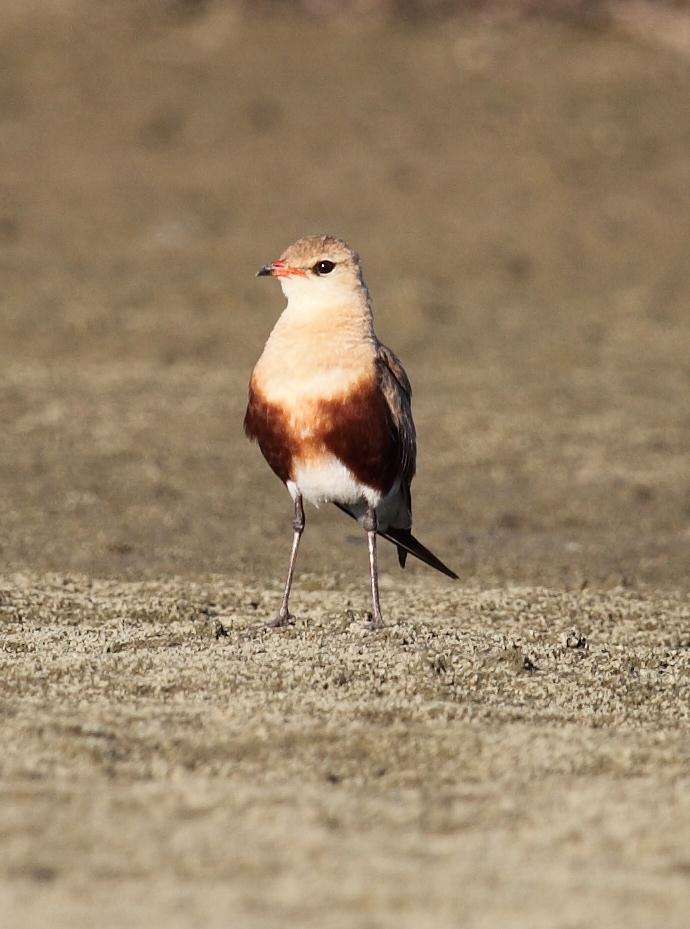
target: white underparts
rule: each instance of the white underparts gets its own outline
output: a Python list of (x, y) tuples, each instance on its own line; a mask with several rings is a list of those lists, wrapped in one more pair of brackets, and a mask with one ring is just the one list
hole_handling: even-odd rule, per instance
[(411, 524), (411, 517), (398, 480), (385, 497), (378, 491), (358, 481), (347, 467), (332, 455), (315, 462), (305, 462), (294, 466), (295, 479), (287, 481), (287, 487), (294, 501), (299, 491), (303, 499), (317, 507), (322, 503), (338, 503), (346, 506), (360, 522), (364, 517), (368, 506), (373, 506), (376, 510), (379, 528), (384, 530), (390, 526), (398, 528), (409, 528)]
[(320, 503), (333, 502), (344, 504), (355, 504), (359, 502), (376, 507), (381, 500), (381, 493), (359, 482), (348, 468), (334, 456), (328, 455), (313, 461), (297, 462), (293, 463), (294, 479), (286, 484), (294, 500), (298, 491), (306, 501), (318, 507)]

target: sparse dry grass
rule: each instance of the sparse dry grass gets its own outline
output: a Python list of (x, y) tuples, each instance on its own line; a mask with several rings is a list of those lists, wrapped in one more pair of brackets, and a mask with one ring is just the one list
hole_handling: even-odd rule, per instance
[(685, 596), (647, 597), (628, 591), (562, 593), (541, 589), (466, 591), (419, 583), (403, 597), (389, 589), (386, 600), (395, 623), (379, 635), (362, 631), (362, 616), (341, 607), (356, 591), (311, 590), (297, 626), (279, 633), (246, 634), (267, 599), (236, 581), (122, 583), (14, 576), (1, 583), (0, 614), (4, 631), (0, 661), (0, 700), (8, 733), (1, 766), (6, 798), (0, 814), (2, 894), (9, 926), (61, 925), (75, 926), (77, 887), (89, 886), (87, 913), (99, 906), (99, 925), (276, 925), (287, 919), (303, 926), (346, 926), (363, 920), (373, 926), (501, 926), (568, 926), (604, 919), (611, 927), (683, 926), (686, 914), (690, 797), (690, 607)]

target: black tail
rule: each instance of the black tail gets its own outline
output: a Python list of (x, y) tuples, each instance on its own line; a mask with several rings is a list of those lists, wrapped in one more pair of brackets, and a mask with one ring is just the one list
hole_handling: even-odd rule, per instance
[[(404, 568), (408, 553), (419, 559), (424, 563), (452, 579), (458, 579), (458, 575), (449, 568), (435, 555), (412, 535), (410, 529), (402, 529), (389, 528), (377, 533), (397, 546), (399, 564)], [(357, 519), (345, 506), (335, 503), (337, 507), (350, 516)]]

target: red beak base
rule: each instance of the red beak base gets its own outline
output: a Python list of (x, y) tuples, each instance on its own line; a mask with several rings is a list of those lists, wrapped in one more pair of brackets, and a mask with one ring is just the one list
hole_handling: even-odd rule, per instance
[(284, 260), (279, 259), (271, 263), (262, 266), (255, 276), (294, 277), (296, 276), (306, 277), (307, 272), (302, 269), (289, 267)]

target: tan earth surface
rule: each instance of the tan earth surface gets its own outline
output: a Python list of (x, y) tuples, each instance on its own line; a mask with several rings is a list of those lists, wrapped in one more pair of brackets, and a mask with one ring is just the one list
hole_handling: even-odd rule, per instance
[[(0, 269), (0, 926), (4, 929), (239, 927), (470, 929), (685, 929), (690, 923), (690, 271), (690, 62), (680, 42), (591, 19), (484, 17), (413, 23), (295, 15), (279, 4), (257, 19), (220, 3), (7, 2), (0, 33)], [(290, 499), (241, 433), (248, 373), (282, 304), (276, 284), (252, 274), (300, 234), (324, 229), (343, 235), (362, 252), (381, 337), (399, 352), (413, 380), (420, 449), (414, 502), (418, 535), (462, 575), (455, 585), (415, 564), (400, 573), (391, 550), (382, 550), (382, 595), (389, 626), (380, 636), (364, 633), (368, 593), (365, 545), (356, 527), (334, 510), (309, 511), (295, 590), (296, 627), (275, 634), (251, 631), (276, 611), (290, 540)]]

